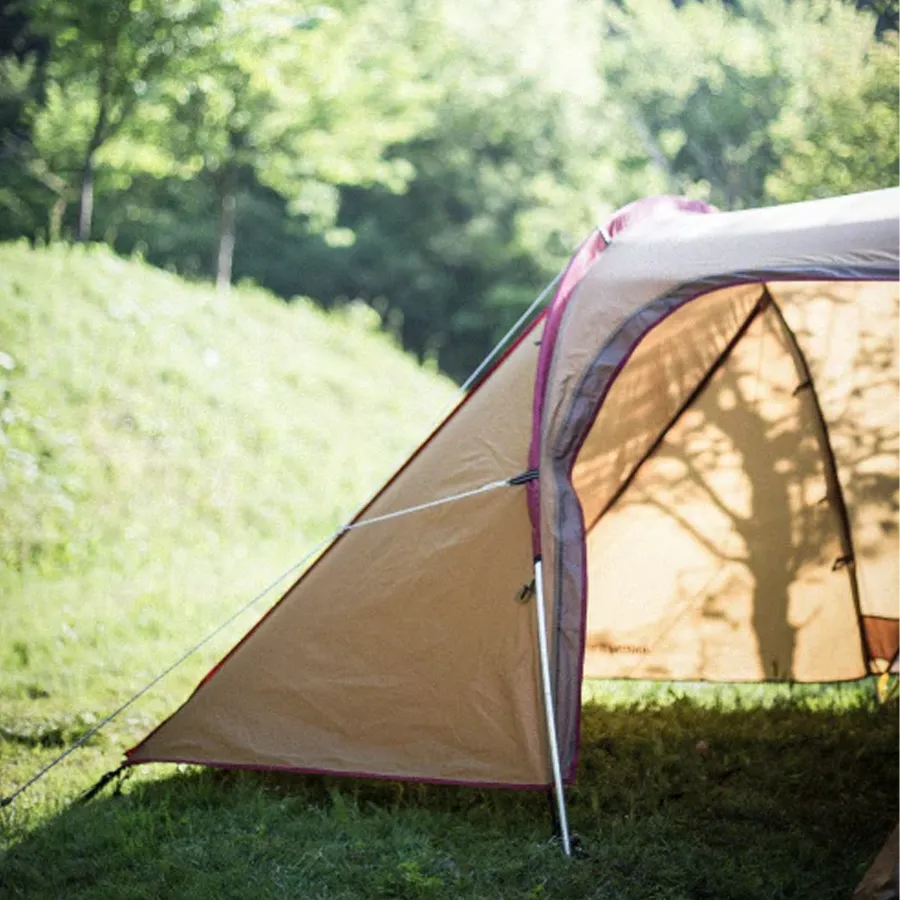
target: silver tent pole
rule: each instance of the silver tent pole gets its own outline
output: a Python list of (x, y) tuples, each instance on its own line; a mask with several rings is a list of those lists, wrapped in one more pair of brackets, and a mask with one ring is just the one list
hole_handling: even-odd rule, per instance
[(538, 640), (541, 674), (548, 740), (563, 849), (566, 856), (571, 856), (571, 847), (560, 762), (555, 720), (555, 716), (550, 677), (546, 619), (544, 600), (542, 560), (536, 559), (534, 563), (535, 585), (535, 601), (537, 620)]

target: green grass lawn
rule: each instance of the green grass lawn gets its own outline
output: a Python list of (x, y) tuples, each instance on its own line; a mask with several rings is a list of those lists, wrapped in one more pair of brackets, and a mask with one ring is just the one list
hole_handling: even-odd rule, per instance
[[(419, 366), (378, 332), (372, 313), (353, 305), (326, 315), (302, 299), (289, 308), (253, 288), (234, 291), (228, 299), (97, 247), (34, 250), (7, 244), (0, 249), (0, 790), (4, 797), (78, 739), (354, 512), (453, 403), (453, 385)], [(568, 792), (579, 854), (567, 861), (551, 838), (547, 797), (541, 794), (208, 771), (174, 766), (139, 766), (117, 794), (111, 787), (84, 806), (72, 801), (121, 760), (121, 753), (176, 707), (208, 669), (278, 596), (275, 591), (0, 813), (0, 898), (220, 897), (846, 898), (897, 819), (897, 704), (876, 705), (871, 685), (836, 688), (681, 688), (591, 685), (587, 693), (578, 784)]]
[[(897, 817), (897, 711), (839, 691), (833, 696), (787, 698), (770, 705), (718, 704), (660, 694), (636, 703), (590, 703), (585, 710), (582, 759), (577, 786), (569, 791), (571, 822), (579, 844), (576, 858), (567, 861), (550, 837), (548, 803), (542, 794), (205, 771), (160, 766), (137, 770), (118, 795), (110, 790), (86, 804), (46, 810), (39, 825), (17, 829), (15, 810), (5, 819), (14, 841), (0, 865), (0, 895), (7, 897), (311, 897), (334, 898), (399, 897), (717, 898), (847, 898)], [(111, 737), (85, 751), (96, 767)], [(70, 777), (61, 786), (70, 791), (78, 779)]]

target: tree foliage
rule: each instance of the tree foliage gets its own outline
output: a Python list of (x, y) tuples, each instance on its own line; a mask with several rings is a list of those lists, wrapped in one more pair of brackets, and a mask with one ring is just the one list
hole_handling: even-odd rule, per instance
[(614, 83), (629, 128), (650, 167), (662, 174), (670, 192), (700, 195), (726, 210), (896, 184), (897, 176), (897, 85), (895, 37), (877, 40), (875, 16), (834, 0), (787, 3), (782, 0), (744, 0), (738, 8), (696, 1), (677, 8), (667, 0), (628, 0), (608, 14), (609, 28), (601, 63), (607, 83)]
[[(409, 53), (391, 34), (392, 15), (381, 20), (372, 9), (321, 8), (300, 15), (294, 3), (258, 2), (225, 5), (205, 50), (190, 61), (180, 78), (169, 82), (159, 116), (168, 133), (158, 139), (177, 159), (186, 161), (186, 175), (206, 178), (215, 189), (220, 220), (217, 279), (222, 287), (231, 280), (231, 251), (235, 238), (237, 194), (241, 183), (257, 183), (283, 196), (289, 213), (304, 216), (327, 235), (337, 213), (337, 184), (381, 184), (401, 189), (405, 181), (403, 160), (386, 160), (382, 148), (414, 131), (424, 111), (423, 94), (414, 81), (402, 90), (384, 92), (384, 83), (399, 84), (410, 67)], [(390, 4), (384, 3), (378, 12), (385, 15)]]
[(90, 240), (93, 216), (95, 168), (98, 152), (123, 130), (137, 114), (145, 98), (204, 41), (204, 28), (217, 13), (213, 0), (33, 0), (27, 6), (32, 29), (48, 37), (52, 47), (47, 98), (36, 126), (35, 145), (38, 155), (70, 185), (77, 180), (78, 198), (78, 240)]
[(313, 296), (361, 297), (374, 305), (404, 342), (433, 357), (457, 376), (470, 371), (484, 353), (485, 341), (499, 338), (554, 270), (562, 264), (593, 219), (589, 190), (576, 190), (585, 180), (585, 149), (597, 150), (596, 137), (589, 136), (582, 98), (595, 82), (587, 49), (565, 58), (565, 39), (572, 34), (574, 4), (553, 6), (505, 2), (471, 4), (465, 17), (453, 6), (421, 36), (422, 77), (434, 81), (433, 120), (410, 140), (391, 146), (390, 158), (406, 160), (414, 174), (404, 192), (348, 186), (342, 190), (339, 225), (356, 237), (348, 247), (318, 247), (319, 264), (311, 282)]
[(660, 191), (702, 196), (725, 210), (897, 184), (897, 4), (892, 0), (686, 0), (559, 0), (551, 5), (534, 0), (337, 0), (315, 7), (284, 0), (18, 0), (0, 7), (0, 236), (48, 240), (94, 236), (158, 264), (226, 285), (248, 277), (288, 297), (304, 293), (327, 305), (361, 297), (406, 344), (458, 377), (465, 374), (559, 268), (589, 226), (629, 200)]
[(896, 32), (877, 43), (860, 21), (843, 21), (840, 28), (841, 40), (823, 33), (810, 50), (806, 65), (812, 72), (805, 85), (795, 86), (789, 109), (782, 114), (772, 132), (779, 159), (778, 166), (766, 176), (766, 195), (777, 201), (788, 202), (882, 187), (896, 182), (900, 163), (897, 76), (898, 46)]

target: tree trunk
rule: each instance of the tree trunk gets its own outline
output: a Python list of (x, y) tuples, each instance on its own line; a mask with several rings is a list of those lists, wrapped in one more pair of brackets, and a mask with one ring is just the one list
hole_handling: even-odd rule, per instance
[(90, 241), (93, 212), (94, 192), (94, 164), (93, 160), (94, 150), (90, 148), (83, 164), (80, 198), (78, 229), (78, 241), (85, 242)]
[(94, 162), (96, 153), (108, 136), (107, 128), (109, 117), (109, 73), (105, 65), (98, 76), (98, 109), (94, 127), (86, 150), (82, 167), (82, 174), (78, 228), (78, 241), (85, 242), (90, 241), (93, 214), (94, 196)]
[(637, 111), (632, 109), (630, 113), (631, 122), (641, 141), (647, 154), (660, 171), (664, 174), (668, 183), (668, 190), (674, 194), (680, 193), (679, 180), (674, 171), (671, 162), (664, 152), (643, 118)]
[(63, 217), (65, 213), (66, 201), (60, 196), (53, 205), (50, 212), (48, 228), (48, 243), (52, 244), (58, 242), (61, 238)]
[(233, 258), (236, 236), (236, 166), (227, 162), (218, 180), (219, 208), (219, 238), (216, 277), (216, 289), (223, 294), (227, 294), (231, 286)]

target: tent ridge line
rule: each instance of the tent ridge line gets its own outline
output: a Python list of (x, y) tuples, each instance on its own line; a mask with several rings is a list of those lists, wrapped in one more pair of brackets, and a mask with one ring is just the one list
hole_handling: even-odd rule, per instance
[(777, 301), (765, 286), (765, 292), (785, 338), (792, 358), (811, 400), (817, 427), (819, 443), (823, 458), (828, 497), (832, 499), (838, 520), (840, 537), (843, 553), (831, 571), (843, 568), (847, 570), (857, 621), (864, 664), (867, 672), (871, 674), (872, 652), (864, 626), (860, 592), (855, 562), (856, 558), (850, 518), (838, 472), (836, 459), (830, 438), (828, 427), (808, 362), (795, 333), (788, 323)]

